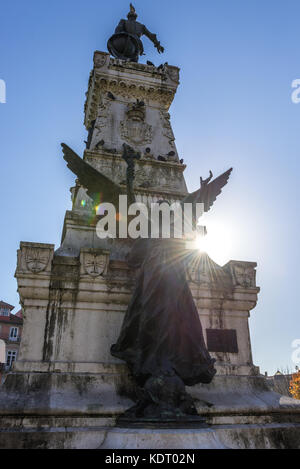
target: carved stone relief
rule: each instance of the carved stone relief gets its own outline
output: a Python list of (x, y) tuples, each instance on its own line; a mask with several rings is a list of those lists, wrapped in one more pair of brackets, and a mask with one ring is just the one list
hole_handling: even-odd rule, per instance
[(234, 270), (236, 282), (238, 286), (239, 285), (245, 287), (255, 287), (255, 271), (253, 267), (239, 266), (235, 266)]
[(256, 272), (255, 267), (256, 269), (257, 264), (253, 262), (234, 261), (230, 261), (225, 267), (226, 269), (230, 271), (234, 284), (234, 285), (246, 288), (256, 288)]
[(175, 138), (170, 121), (170, 114), (166, 111), (160, 111), (160, 116), (162, 127), (162, 132), (165, 137), (169, 140), (169, 144), (173, 147), (175, 146), (174, 144)]
[(101, 68), (108, 63), (109, 59), (109, 54), (105, 53), (96, 52), (98, 53), (94, 55), (94, 63), (95, 67), (100, 68)]
[(206, 285), (206, 286), (210, 284), (211, 280), (211, 279), (203, 263), (192, 262), (187, 264), (187, 275), (189, 280), (194, 283), (199, 284)]
[(142, 101), (138, 101), (135, 103), (130, 103), (127, 108), (126, 114), (124, 120), (120, 122), (120, 129), (121, 137), (126, 141), (132, 144), (137, 144), (135, 145), (150, 143), (152, 142), (153, 136), (152, 126), (146, 123), (145, 120), (146, 112), (145, 105)]
[(83, 273), (87, 274), (92, 277), (96, 278), (106, 273), (108, 265), (109, 257), (109, 252), (101, 250), (93, 249), (81, 249), (81, 264), (83, 268)]
[(107, 101), (103, 101), (100, 105), (99, 103), (97, 118), (96, 119), (94, 130), (93, 140), (96, 144), (101, 139), (101, 135), (103, 131), (108, 125), (108, 116), (110, 104), (111, 103)]
[(21, 242), (20, 246), (20, 250), (18, 250), (18, 258), (17, 273), (23, 273), (30, 272), (36, 274), (38, 274), (44, 271), (51, 271), (51, 262), (53, 257), (54, 249), (54, 245), (38, 243)]
[(167, 65), (169, 66), (166, 66), (166, 72), (170, 79), (174, 82), (178, 83), (179, 81), (179, 69), (177, 67), (171, 66)]
[(217, 285), (230, 290), (232, 289), (232, 281), (231, 277), (227, 271), (217, 264), (205, 253), (200, 253), (196, 251), (190, 255), (192, 256), (187, 259), (187, 276), (188, 280), (196, 284), (201, 285), (208, 286), (213, 285)]
[(26, 253), (26, 262), (28, 270), (29, 270), (34, 273), (38, 273), (42, 271), (47, 267), (49, 260), (49, 251), (44, 249), (32, 248), (33, 249), (28, 249)]

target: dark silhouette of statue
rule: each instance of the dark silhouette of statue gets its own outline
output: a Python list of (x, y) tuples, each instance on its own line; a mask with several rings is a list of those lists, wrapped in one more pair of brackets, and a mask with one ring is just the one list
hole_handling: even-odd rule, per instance
[(127, 165), (126, 176), (128, 203), (129, 204), (136, 202), (135, 195), (133, 189), (133, 183), (135, 176), (135, 160), (139, 160), (141, 158), (141, 154), (140, 152), (136, 152), (132, 147), (127, 144), (123, 143), (123, 150), (122, 157), (125, 161)]
[(108, 40), (107, 46), (110, 53), (115, 57), (127, 61), (138, 62), (139, 55), (144, 55), (144, 50), (142, 42), (139, 38), (143, 35), (147, 36), (153, 43), (159, 53), (164, 52), (164, 48), (160, 44), (155, 34), (152, 34), (146, 27), (146, 26), (136, 21), (137, 15), (135, 9), (131, 3), (130, 6), (130, 10), (127, 16), (127, 20), (122, 19), (115, 30), (115, 34)]
[[(172, 422), (199, 419), (192, 397), (185, 390), (185, 385), (191, 386), (200, 383), (210, 383), (215, 374), (214, 361), (207, 350), (197, 309), (186, 277), (187, 253), (182, 239), (170, 238), (149, 239), (136, 239), (127, 258), (128, 265), (133, 269), (138, 269), (135, 289), (126, 313), (118, 340), (111, 348), (112, 355), (126, 362), (138, 386), (137, 404), (126, 412), (123, 417), (123, 422), (145, 421)], [(97, 205), (101, 195), (102, 201), (112, 202), (117, 209), (117, 198), (124, 190), (79, 157), (66, 145), (62, 144), (65, 159), (69, 167), (77, 176), (81, 185), (87, 188), (87, 193)], [(212, 181), (212, 172), (206, 180), (201, 179), (201, 188), (186, 196), (182, 203), (203, 203), (205, 213), (209, 210), (225, 185), (226, 185), (232, 169), (230, 169)], [(124, 146), (123, 157), (128, 164), (127, 187), (130, 193), (133, 189), (134, 168), (130, 166), (138, 155), (132, 147)]]
[(185, 390), (185, 385), (191, 386), (200, 383), (210, 383), (216, 372), (214, 365), (215, 360), (211, 358), (205, 344), (199, 316), (186, 278), (185, 269), (186, 255), (182, 241), (174, 238), (166, 239), (157, 239), (140, 239), (136, 241), (127, 259), (128, 264), (131, 268), (140, 269), (133, 295), (125, 316), (118, 341), (111, 348), (112, 355), (126, 362), (140, 389), (140, 394), (137, 405), (127, 411), (124, 417), (133, 418), (168, 420), (188, 420), (198, 415), (192, 399)]

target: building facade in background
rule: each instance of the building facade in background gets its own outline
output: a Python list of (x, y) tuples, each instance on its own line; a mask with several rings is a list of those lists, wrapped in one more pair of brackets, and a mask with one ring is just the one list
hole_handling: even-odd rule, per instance
[(17, 358), (21, 339), (23, 324), (23, 319), (22, 310), (19, 310), (16, 314), (12, 314), (13, 306), (3, 301), (0, 301), (0, 338), (5, 344), (5, 363), (0, 364), (0, 373), (5, 371), (9, 371)]

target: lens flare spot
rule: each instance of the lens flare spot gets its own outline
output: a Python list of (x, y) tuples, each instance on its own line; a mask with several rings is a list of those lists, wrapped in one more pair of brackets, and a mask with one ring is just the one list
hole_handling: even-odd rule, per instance
[(105, 213), (105, 208), (103, 204), (100, 204), (96, 206), (95, 209), (97, 215), (104, 215)]

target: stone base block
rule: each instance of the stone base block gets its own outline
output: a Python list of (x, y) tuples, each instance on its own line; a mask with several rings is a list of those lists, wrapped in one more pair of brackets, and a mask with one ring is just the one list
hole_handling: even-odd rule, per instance
[(270, 390), (263, 376), (216, 376), (211, 384), (187, 387), (187, 391), (193, 396), (199, 414), (206, 419), (207, 428), (196, 427), (189, 429), (129, 428), (125, 429), (116, 427), (116, 418), (132, 405), (136, 390), (125, 367), (103, 367), (102, 373), (24, 372), (11, 372), (0, 389), (0, 448), (138, 448), (160, 449), (183, 448), (300, 448), (300, 401), (283, 396)]
[(0, 439), (0, 449), (6, 449), (10, 448), (17, 449), (128, 449), (157, 449), (161, 450), (170, 449), (300, 449), (300, 424), (238, 425), (230, 425), (210, 426), (206, 428), (196, 429), (126, 429), (106, 427), (89, 426), (79, 427), (60, 427), (45, 429), (27, 428), (21, 427), (4, 431), (1, 428)]

